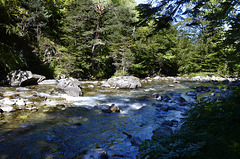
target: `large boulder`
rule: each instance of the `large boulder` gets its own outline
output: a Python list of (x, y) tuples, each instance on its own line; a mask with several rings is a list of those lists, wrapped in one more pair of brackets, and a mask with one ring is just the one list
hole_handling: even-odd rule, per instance
[(22, 86), (35, 85), (44, 80), (47, 77), (40, 75), (34, 74), (30, 71), (16, 70), (14, 70), (10, 72), (7, 77), (7, 81), (9, 85), (14, 86)]
[(139, 88), (142, 87), (141, 83), (139, 78), (132, 76), (120, 76), (118, 77), (114, 77), (107, 80), (107, 83), (110, 87), (115, 88), (131, 89)]
[(81, 91), (80, 81), (76, 79), (72, 78), (69, 78), (65, 79), (61, 79), (56, 87), (60, 93), (65, 93), (70, 96), (77, 97), (82, 96), (83, 94), (82, 89)]

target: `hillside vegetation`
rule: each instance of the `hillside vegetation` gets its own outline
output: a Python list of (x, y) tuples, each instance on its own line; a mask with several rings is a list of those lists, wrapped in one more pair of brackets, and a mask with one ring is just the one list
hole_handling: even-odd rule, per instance
[(139, 77), (143, 77), (155, 75), (172, 75), (187, 74), (199, 72), (209, 72), (224, 76), (235, 76), (239, 75), (240, 68), (239, 59), (239, 32), (240, 18), (238, 1), (195, 0), (179, 1), (168, 0), (166, 1), (160, 1), (153, 6), (150, 4), (141, 4), (137, 6), (134, 0), (19, 0), (1, 0), (0, 3), (0, 72), (1, 76), (14, 69), (29, 69), (35, 73), (39, 73), (51, 77), (70, 76), (83, 79), (96, 79), (108, 78), (114, 75), (134, 75)]

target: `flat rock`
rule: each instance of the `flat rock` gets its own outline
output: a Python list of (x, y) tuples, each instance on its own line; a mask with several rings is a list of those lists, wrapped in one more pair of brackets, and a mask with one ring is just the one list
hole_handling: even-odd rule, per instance
[(44, 80), (38, 83), (40, 85), (57, 85), (58, 83), (58, 81), (54, 79), (50, 79), (48, 80)]

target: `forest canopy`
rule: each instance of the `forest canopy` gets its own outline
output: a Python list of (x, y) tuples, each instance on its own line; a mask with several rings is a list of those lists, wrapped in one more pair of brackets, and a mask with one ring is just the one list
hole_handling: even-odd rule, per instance
[(114, 75), (134, 75), (139, 77), (143, 77), (157, 75), (178, 75), (189, 74), (199, 72), (209, 72), (214, 73), (220, 76), (239, 76), (240, 68), (240, 47), (239, 43), (240, 27), (240, 6), (238, 0), (227, 1), (225, 0), (188, 0), (181, 1), (175, 0), (165, 0), (144, 4), (137, 5), (134, 0), (14, 0), (1, 0), (0, 3), (0, 72), (2, 75), (14, 69), (28, 69), (36, 73), (42, 74), (51, 77), (71, 76), (76, 78), (87, 79), (97, 79), (108, 78)]

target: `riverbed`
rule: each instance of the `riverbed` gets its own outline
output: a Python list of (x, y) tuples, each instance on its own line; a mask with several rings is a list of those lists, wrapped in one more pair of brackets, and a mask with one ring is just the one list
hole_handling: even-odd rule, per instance
[[(150, 139), (154, 131), (158, 128), (169, 126), (173, 131), (177, 131), (186, 117), (188, 112), (195, 104), (197, 99), (187, 96), (186, 92), (190, 91), (197, 86), (212, 86), (217, 87), (223, 91), (226, 90), (226, 87), (207, 82), (203, 83), (199, 82), (182, 81), (173, 83), (173, 81), (159, 81), (143, 84), (143, 88), (133, 89), (111, 89), (101, 88), (97, 82), (82, 82), (84, 96), (80, 97), (70, 97), (63, 94), (52, 93), (52, 89), (56, 86), (46, 85), (40, 85), (24, 87), (0, 87), (0, 100), (7, 99), (9, 100), (14, 99), (26, 99), (25, 103), (29, 101), (33, 101), (31, 105), (26, 109), (18, 109), (0, 114), (0, 158), (74, 158), (80, 155), (83, 151), (91, 149), (104, 149), (110, 158), (123, 158), (132, 159), (136, 158), (139, 144), (145, 139)], [(122, 111), (119, 113), (106, 113), (102, 110), (107, 108), (113, 104), (117, 105)], [(160, 101), (151, 96), (155, 93), (162, 95), (169, 95), (170, 101)], [(185, 105), (174, 100), (176, 94), (186, 100)], [(168, 106), (168, 109), (163, 109), (164, 104)], [(172, 121), (172, 124), (166, 124), (166, 121)]]

